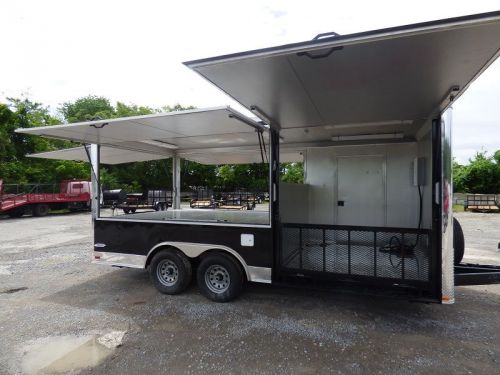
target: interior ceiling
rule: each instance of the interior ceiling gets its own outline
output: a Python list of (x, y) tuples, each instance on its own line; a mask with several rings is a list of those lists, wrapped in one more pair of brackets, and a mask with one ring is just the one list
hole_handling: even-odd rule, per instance
[[(458, 86), (462, 92), (479, 73), (498, 56), (500, 45), (500, 15), (495, 13), (495, 18), (490, 15), (482, 20), (417, 32), (410, 26), (390, 37), (376, 38), (377, 32), (369, 33), (359, 38), (344, 36), (337, 38), (330, 38), (318, 48), (318, 40), (302, 46), (290, 45), (262, 51), (254, 51), (184, 63), (249, 109), (255, 106), (269, 119), (280, 125), (284, 142), (298, 142), (306, 137), (316, 140), (327, 140), (338, 135), (345, 135), (402, 132), (406, 138), (412, 138), (425, 121), (439, 112), (453, 87)], [(374, 122), (393, 124), (376, 126), (359, 124)], [(405, 125), (394, 125), (394, 121), (404, 121)], [(347, 125), (342, 128), (333, 127), (340, 124)], [(385, 30), (379, 30), (378, 34), (385, 35)], [(357, 124), (350, 128), (347, 124)]]

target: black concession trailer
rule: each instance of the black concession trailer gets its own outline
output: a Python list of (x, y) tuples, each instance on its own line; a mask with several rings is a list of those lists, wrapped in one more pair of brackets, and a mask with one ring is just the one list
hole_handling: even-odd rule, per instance
[[(195, 276), (202, 293), (214, 301), (228, 301), (239, 295), (244, 282), (279, 283), (304, 280), (401, 290), (413, 297), (440, 303), (454, 303), (454, 286), (500, 282), (499, 267), (461, 264), (463, 238), (455, 239), (456, 256), (454, 260), (454, 229), (461, 233), (452, 213), (451, 105), (500, 54), (500, 11), (347, 35), (331, 33), (305, 42), (186, 62), (188, 66), (255, 114), (248, 117), (228, 107), (203, 109), (20, 130), (24, 133), (82, 142), (82, 147), (36, 155), (40, 157), (91, 161), (94, 199), (99, 201), (99, 165), (172, 158), (172, 210), (111, 216), (94, 204), (94, 263), (148, 269), (155, 285), (162, 293), (180, 294)], [(194, 209), (180, 205), (182, 159), (209, 165), (264, 163), (270, 203), (258, 204), (254, 210)], [(304, 162), (304, 184), (280, 183), (280, 162)]]

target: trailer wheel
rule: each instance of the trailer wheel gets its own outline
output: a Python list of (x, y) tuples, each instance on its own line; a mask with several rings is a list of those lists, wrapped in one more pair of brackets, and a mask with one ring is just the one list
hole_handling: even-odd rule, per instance
[(42, 217), (47, 215), (49, 211), (49, 206), (46, 204), (37, 204), (32, 207), (33, 212), (33, 215), (37, 217)]
[(156, 289), (162, 293), (172, 295), (181, 293), (187, 288), (192, 278), (192, 268), (191, 263), (184, 255), (180, 254), (174, 250), (164, 250), (154, 255), (154, 256), (150, 264), (149, 273), (151, 280)]
[(123, 208), (123, 212), (126, 214), (130, 213), (130, 209), (128, 208)]
[(197, 282), (201, 293), (209, 299), (216, 302), (228, 302), (238, 297), (242, 291), (244, 280), (244, 276), (241, 268), (233, 258), (221, 253), (210, 254), (203, 258), (197, 270)]
[(17, 208), (16, 208), (7, 212), (8, 216), (12, 218), (18, 218), (24, 215), (25, 211), (24, 207), (19, 207)]
[(453, 218), (453, 228), (454, 234), (453, 238), (454, 256), (454, 264), (456, 265), (460, 264), (464, 256), (464, 252), (465, 248), (464, 243), (464, 236), (462, 228), (460, 224), (456, 218)]

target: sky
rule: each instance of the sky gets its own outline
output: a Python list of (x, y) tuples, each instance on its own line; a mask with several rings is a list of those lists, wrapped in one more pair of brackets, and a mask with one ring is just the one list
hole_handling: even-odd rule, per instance
[[(163, 1), (143, 0), (139, 1), (85, 0), (60, 1), (46, 0), (0, 0), (0, 33), (1, 37), (0, 74), (0, 98), (25, 96), (49, 106), (54, 111), (63, 103), (91, 94), (108, 97), (113, 103), (119, 101), (154, 107), (177, 104), (205, 107), (229, 104), (237, 109), (242, 108), (220, 91), (183, 65), (183, 61), (307, 40), (319, 33), (331, 31), (344, 34), (470, 14), (499, 10), (499, 1), (405, 1), (282, 1), (274, 0), (258, 1)], [(465, 163), (479, 150), (493, 152), (500, 149), (500, 58), (479, 77), (454, 105), (453, 124), (453, 152), (458, 162)]]

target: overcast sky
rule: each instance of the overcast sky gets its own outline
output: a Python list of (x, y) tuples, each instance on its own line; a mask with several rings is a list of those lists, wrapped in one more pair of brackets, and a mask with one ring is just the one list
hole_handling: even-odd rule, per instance
[[(229, 104), (239, 109), (233, 101), (187, 68), (182, 65), (182, 61), (307, 40), (321, 32), (334, 31), (342, 34), (496, 10), (500, 7), (499, 1), (382, 1), (236, 1), (132, 1), (78, 0), (66, 1), (13, 0), (1, 2), (0, 15), (1, 54), (0, 63), (0, 101), (10, 96), (17, 97), (24, 94), (55, 109), (63, 102), (91, 94), (105, 96), (111, 100), (157, 107), (178, 103), (203, 107)], [(484, 149), (490, 152), (500, 149), (500, 61), (496, 61), (454, 105), (454, 156), (463, 164), (478, 150)]]

